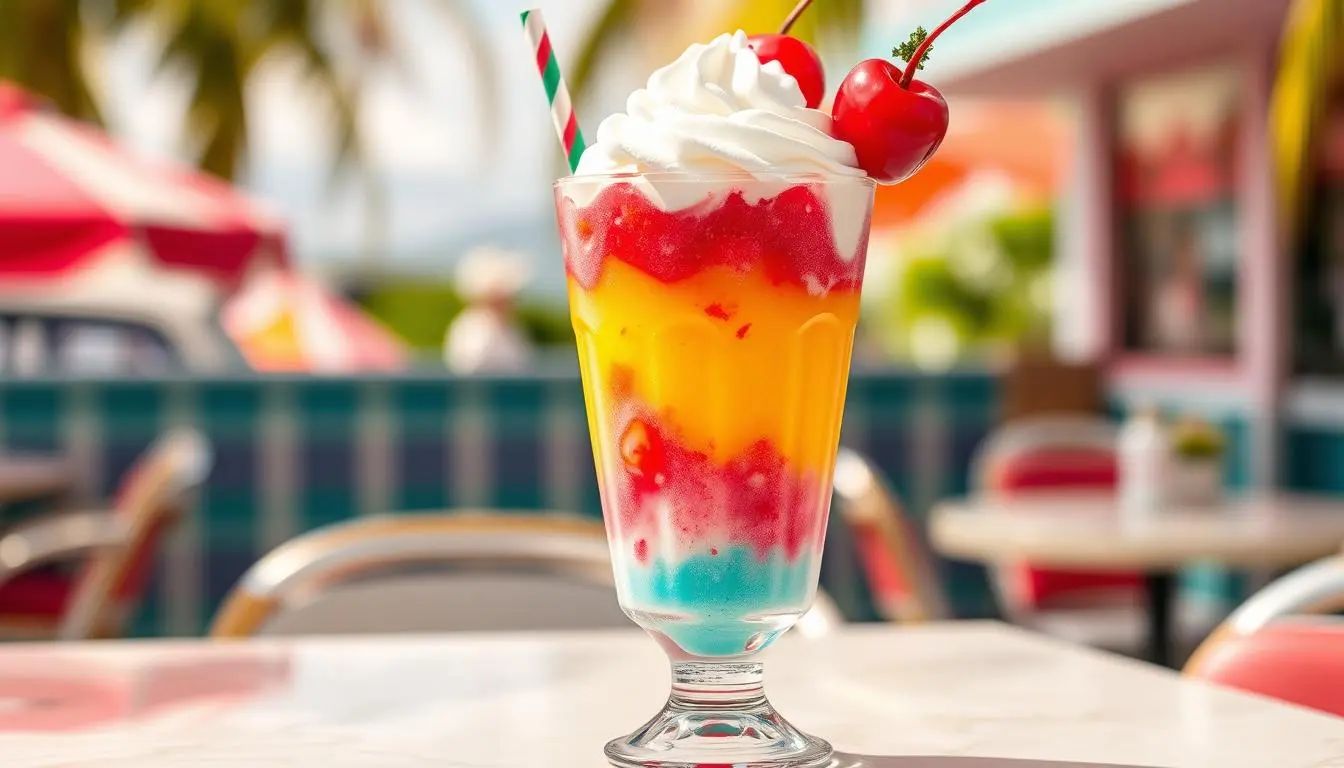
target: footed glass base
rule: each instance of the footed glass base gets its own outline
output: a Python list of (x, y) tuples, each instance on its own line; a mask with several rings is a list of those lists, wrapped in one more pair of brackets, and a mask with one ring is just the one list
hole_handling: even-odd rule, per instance
[(833, 752), (830, 743), (802, 733), (781, 717), (766, 699), (762, 685), (762, 664), (753, 662), (681, 662), (673, 665), (673, 691), (662, 711), (633, 734), (610, 742), (605, 749), (609, 762), (623, 768), (706, 768), (725, 766), (749, 768), (808, 768), (829, 765)]

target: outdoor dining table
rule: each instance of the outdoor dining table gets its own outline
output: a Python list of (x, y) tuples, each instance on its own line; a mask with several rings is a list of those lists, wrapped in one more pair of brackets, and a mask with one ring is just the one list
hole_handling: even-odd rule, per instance
[[(635, 629), (558, 633), (359, 636), (230, 642), (182, 641), (6, 646), (0, 650), (0, 755), (6, 768), (160, 768), (203, 765), (302, 768), (486, 768), (496, 766), (600, 766), (604, 741), (631, 730), (667, 696), (668, 672), (662, 650)], [(848, 626), (818, 637), (787, 636), (765, 653), (767, 689), (778, 708), (799, 727), (829, 738), (839, 751), (836, 768), (1047, 768), (1121, 766), (1252, 768), (1344, 767), (1344, 720), (1183, 678), (1168, 670), (1067, 644), (991, 621), (904, 626)]]
[(994, 564), (1028, 561), (1034, 567), (1071, 570), (1143, 572), (1146, 580), (1148, 623), (1146, 658), (1165, 667), (1171, 664), (1173, 596), (1178, 569), (1195, 563), (1212, 563), (1230, 567), (1283, 570), (1338, 551), (1344, 543), (1344, 500), (1287, 495), (1236, 496), (1212, 507), (1169, 507), (1137, 520), (1122, 514), (1114, 494), (1051, 491), (1000, 497), (983, 496), (940, 503), (932, 511), (929, 530), (932, 546), (945, 556)]

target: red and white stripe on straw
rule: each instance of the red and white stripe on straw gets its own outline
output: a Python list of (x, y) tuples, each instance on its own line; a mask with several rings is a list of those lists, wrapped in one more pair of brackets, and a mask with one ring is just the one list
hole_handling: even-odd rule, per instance
[(552, 118), (571, 171), (576, 171), (585, 145), (573, 108), (570, 94), (562, 76), (540, 9), (531, 9), (521, 13), (523, 28), (534, 51), (537, 66), (549, 101)]

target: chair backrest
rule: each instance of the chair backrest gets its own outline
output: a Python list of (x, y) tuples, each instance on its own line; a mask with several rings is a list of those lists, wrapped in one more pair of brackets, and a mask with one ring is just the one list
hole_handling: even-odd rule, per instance
[[(1060, 415), (1018, 419), (1000, 428), (984, 442), (972, 462), (972, 484), (977, 493), (995, 497), (1050, 489), (1112, 491), (1119, 480), (1116, 452), (1117, 428), (1100, 417)], [(1009, 614), (1051, 607), (1137, 601), (1144, 585), (1140, 574), (1034, 568), (1028, 563), (1013, 563), (994, 567), (995, 585)]]
[(1113, 424), (1100, 418), (1080, 416), (1051, 416), (1016, 420), (998, 429), (984, 441), (973, 460), (971, 481), (979, 493), (1002, 493), (1043, 488), (1064, 488), (1107, 489), (1116, 485), (1116, 452), (1117, 430)]
[(1334, 556), (1300, 568), (1265, 587), (1245, 602), (1202, 644), (1184, 668), (1187, 676), (1269, 696), (1344, 717), (1344, 620), (1319, 615), (1344, 611), (1344, 556)]
[(863, 570), (880, 615), (891, 621), (916, 622), (948, 618), (949, 612), (936, 564), (917, 529), (874, 464), (860, 453), (842, 447), (838, 454), (834, 480), (835, 495), (839, 510), (851, 531)]
[(58, 629), (58, 639), (69, 640), (118, 636), (147, 587), (159, 549), (167, 534), (185, 511), (192, 493), (206, 480), (212, 463), (212, 454), (208, 441), (197, 432), (188, 429), (172, 430), (158, 440), (131, 469), (119, 488), (113, 512), (122, 525), (123, 536), (115, 543), (96, 550), (76, 580), (70, 603)]
[(1274, 621), (1296, 615), (1320, 615), (1344, 611), (1344, 553), (1322, 559), (1294, 570), (1262, 588), (1231, 613), (1221, 626), (1228, 632), (1244, 635), (1253, 634)]
[(616, 603), (605, 531), (600, 522), (555, 514), (467, 513), (371, 517), (319, 529), (282, 544), (249, 569), (221, 607), (210, 633), (216, 637), (242, 637), (258, 634), (309, 634), (402, 631), (551, 628), (629, 624)]
[[(371, 517), (323, 528), (293, 539), (267, 554), (245, 574), (216, 615), (210, 635), (217, 638), (241, 638), (259, 634), (282, 635), (416, 631), (454, 631), (600, 628), (632, 626), (617, 604), (605, 527), (600, 521), (553, 513), (460, 512)], [(817, 607), (799, 624), (800, 634), (823, 633), (841, 619), (828, 599), (819, 594)]]

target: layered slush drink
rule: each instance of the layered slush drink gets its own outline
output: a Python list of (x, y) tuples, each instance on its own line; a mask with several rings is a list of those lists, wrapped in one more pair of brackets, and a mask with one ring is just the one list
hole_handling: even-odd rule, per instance
[(627, 613), (682, 658), (721, 658), (747, 655), (769, 644), (809, 608), (816, 589), (865, 257), (873, 184), (865, 178), (704, 172), (573, 177), (557, 184), (557, 200), (588, 415), (619, 597)]
[(604, 120), (573, 175), (556, 183), (555, 196), (594, 454), (619, 600), (627, 614), (660, 641), (672, 662), (672, 689), (664, 709), (631, 734), (606, 745), (607, 759), (620, 766), (824, 765), (831, 746), (794, 728), (775, 712), (763, 693), (761, 664), (752, 657), (792, 626), (811, 604), (816, 592), (866, 251), (875, 183), (856, 164), (855, 148), (831, 135), (831, 116), (807, 106), (797, 82), (776, 62), (761, 62), (742, 32), (692, 46), (629, 97), (626, 110)]

